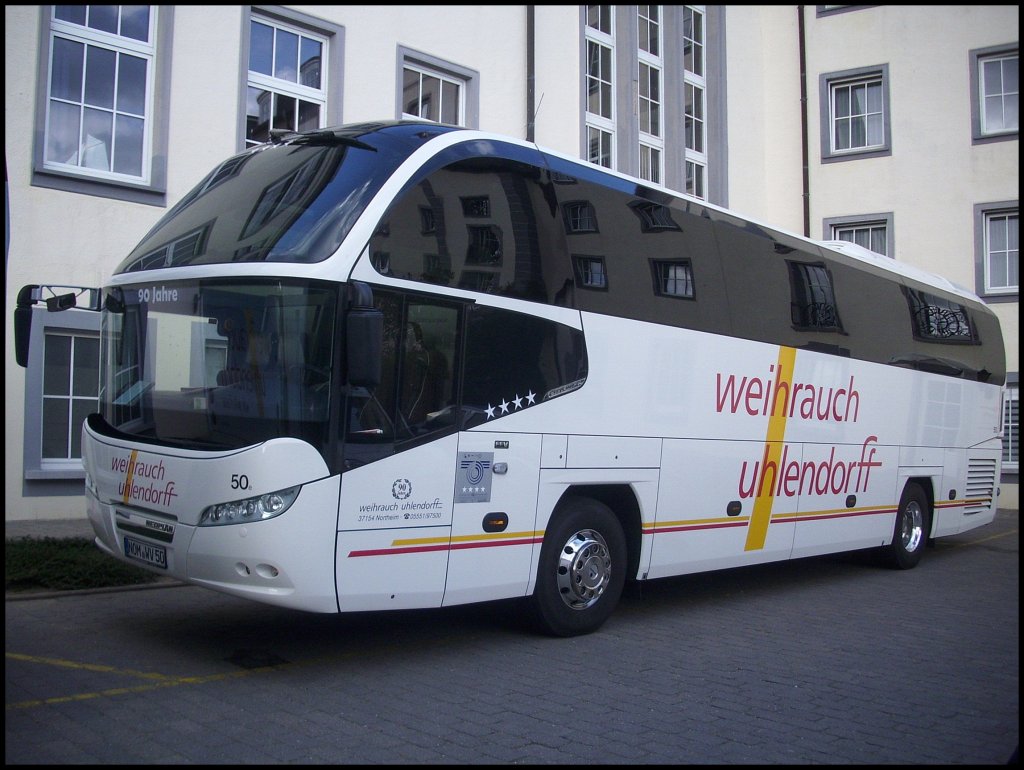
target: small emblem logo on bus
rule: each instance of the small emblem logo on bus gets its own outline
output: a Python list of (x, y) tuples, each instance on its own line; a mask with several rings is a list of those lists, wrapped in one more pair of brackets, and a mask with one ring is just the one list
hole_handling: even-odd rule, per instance
[(490, 502), (491, 477), (493, 466), (493, 452), (459, 452), (456, 479), (456, 493), (455, 502), (459, 503), (478, 502)]
[(145, 520), (145, 527), (156, 530), (164, 533), (171, 534), (174, 532), (174, 526), (166, 523), (149, 520)]
[(412, 487), (411, 482), (407, 479), (396, 479), (392, 488), (393, 497), (397, 499), (406, 499), (411, 495)]

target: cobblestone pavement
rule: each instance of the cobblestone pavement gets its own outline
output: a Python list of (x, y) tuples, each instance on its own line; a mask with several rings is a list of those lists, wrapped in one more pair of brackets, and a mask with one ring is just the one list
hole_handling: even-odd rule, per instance
[(564, 640), (526, 632), (510, 603), (414, 612), (311, 615), (256, 604), (191, 586), (67, 595), (5, 602), (6, 764), (47, 763), (630, 764), (724, 763), (1005, 764), (1019, 743), (1019, 513), (1001, 510), (993, 525), (937, 542), (917, 568), (903, 573), (881, 568), (861, 553), (655, 581), (626, 596), (609, 622), (596, 634)]

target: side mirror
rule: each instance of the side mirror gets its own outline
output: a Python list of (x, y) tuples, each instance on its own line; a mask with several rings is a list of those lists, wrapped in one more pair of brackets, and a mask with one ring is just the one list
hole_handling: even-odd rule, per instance
[(94, 311), (100, 311), (101, 293), (98, 289), (78, 287), (26, 285), (19, 290), (14, 315), (16, 364), (24, 368), (28, 365), (32, 319), (32, 306), (40, 302), (44, 302), (49, 312), (58, 312), (73, 308), (77, 308)]
[(346, 320), (347, 380), (350, 385), (372, 389), (378, 386), (381, 381), (383, 328), (383, 312), (374, 308), (354, 308), (349, 311)]
[(383, 338), (383, 312), (374, 306), (371, 287), (362, 282), (356, 281), (349, 284), (350, 308), (346, 316), (346, 365), (347, 381), (349, 385), (371, 389), (377, 387), (381, 381)]
[(34, 290), (40, 288), (34, 284), (22, 287), (18, 294), (16, 307), (14, 313), (15, 351), (16, 363), (23, 368), (27, 368), (29, 355), (32, 317), (32, 306), (35, 301), (32, 296)]

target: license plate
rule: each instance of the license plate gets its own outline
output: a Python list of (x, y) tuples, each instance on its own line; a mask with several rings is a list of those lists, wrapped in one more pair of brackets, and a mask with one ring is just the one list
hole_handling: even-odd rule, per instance
[(166, 548), (162, 546), (146, 543), (126, 536), (123, 540), (125, 556), (163, 569), (167, 569), (167, 555)]

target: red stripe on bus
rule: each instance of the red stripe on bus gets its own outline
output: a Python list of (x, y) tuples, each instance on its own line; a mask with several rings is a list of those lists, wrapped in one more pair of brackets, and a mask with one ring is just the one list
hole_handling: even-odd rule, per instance
[(527, 539), (488, 542), (461, 543), (453, 544), (445, 543), (433, 545), (414, 546), (399, 548), (393, 548), (373, 549), (350, 552), (348, 556), (353, 557), (391, 555), (414, 553), (433, 552), (445, 550), (462, 550), (472, 548), (483, 548), (516, 545), (534, 544), (542, 542), (542, 538), (529, 538)]

